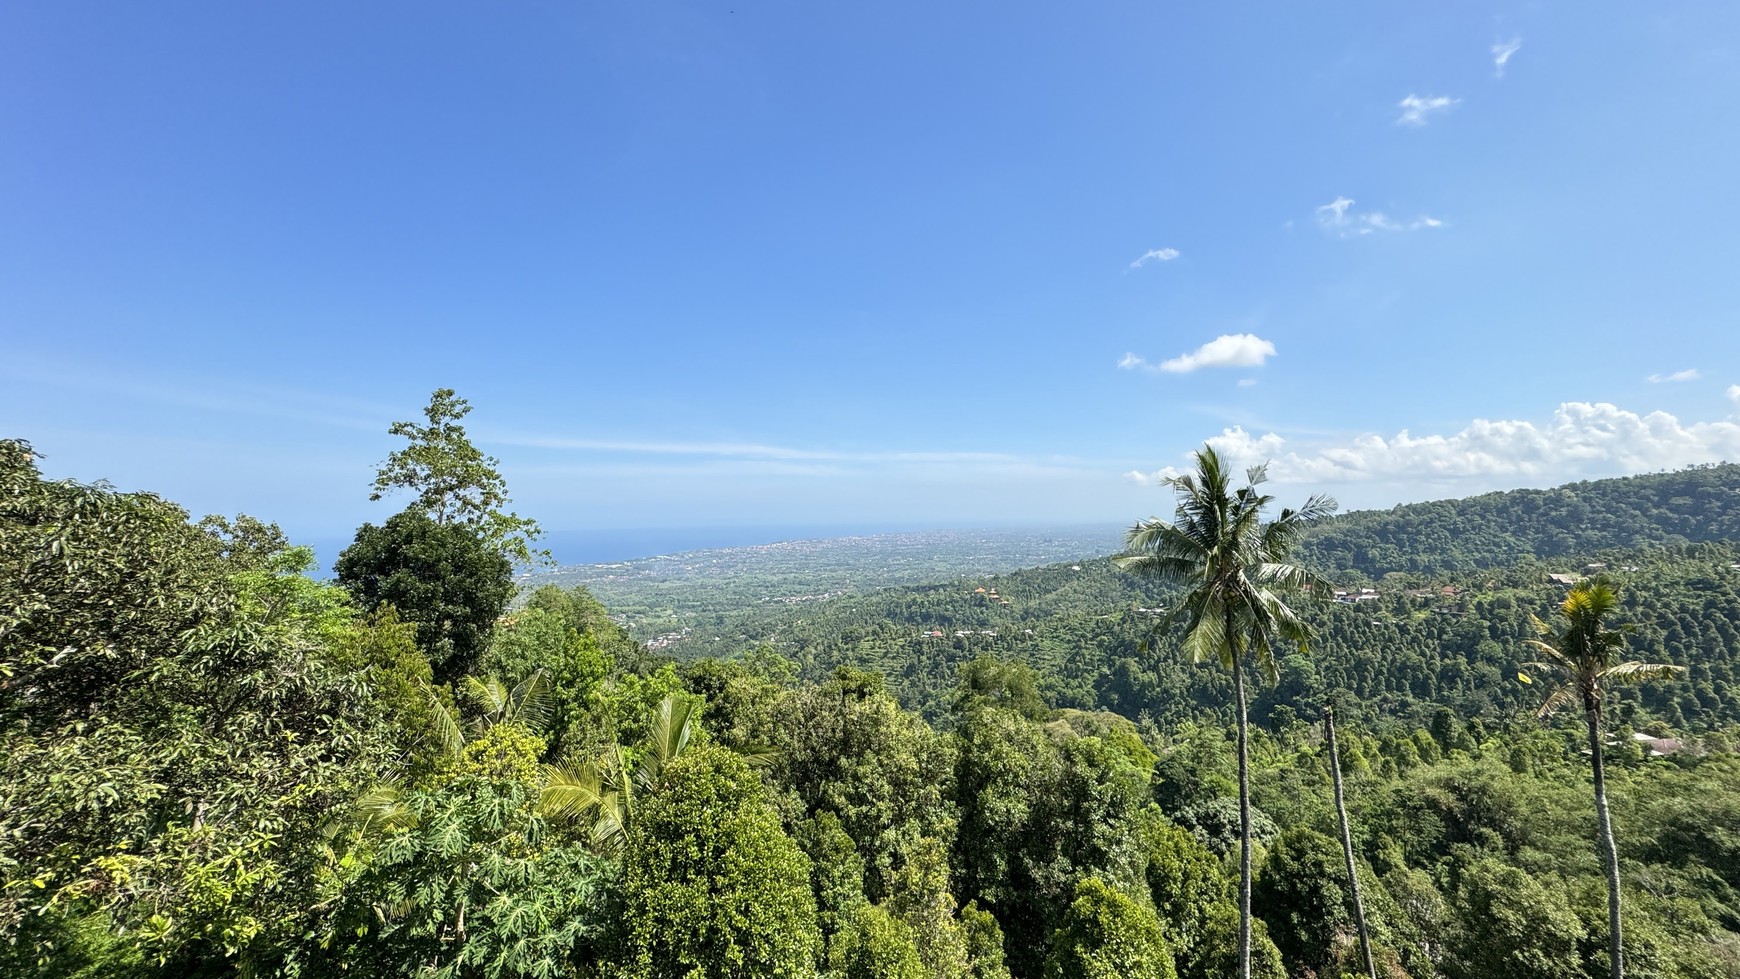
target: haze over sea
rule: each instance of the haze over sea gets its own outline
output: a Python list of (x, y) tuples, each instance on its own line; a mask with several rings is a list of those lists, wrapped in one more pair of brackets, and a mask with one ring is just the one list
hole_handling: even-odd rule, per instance
[[(937, 530), (984, 530), (988, 532), (1068, 530), (1075, 534), (1103, 530), (1108, 551), (1116, 546), (1121, 527), (1110, 524), (1082, 524), (1062, 526), (990, 525), (980, 528), (959, 528), (866, 523), (862, 524), (803, 524), (591, 529), (550, 531), (541, 542), (559, 565), (598, 564), (707, 549), (741, 547), (793, 540), (818, 540), (858, 536), (909, 533)], [(333, 563), (351, 539), (326, 537), (297, 541), (315, 549), (319, 574), (330, 574)]]

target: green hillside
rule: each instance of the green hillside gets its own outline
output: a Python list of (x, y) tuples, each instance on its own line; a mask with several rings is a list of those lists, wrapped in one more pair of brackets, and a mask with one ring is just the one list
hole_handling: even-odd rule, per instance
[[(1605, 572), (1623, 587), (1626, 619), (1638, 627), (1631, 648), (1639, 658), (1688, 665), (1687, 677), (1650, 687), (1620, 707), (1624, 719), (1699, 726), (1740, 721), (1740, 547), (1726, 538), (1740, 538), (1740, 466), (1721, 466), (1349, 514), (1325, 521), (1308, 537), (1303, 558), (1350, 595), (1306, 607), (1322, 639), (1311, 658), (1290, 657), (1279, 687), (1257, 697), (1258, 712), (1339, 689), (1357, 698), (1368, 715), (1419, 719), (1441, 704), (1467, 716), (1511, 717), (1536, 695), (1515, 678), (1523, 640), (1533, 635), (1530, 615), (1549, 617), (1565, 588), (1548, 576)], [(1183, 663), (1172, 631), (1153, 632), (1170, 597), (1162, 588), (1118, 571), (1102, 558), (940, 584), (887, 589), (797, 608), (742, 613), (671, 647), (678, 656), (720, 655), (765, 642), (818, 678), (839, 663), (880, 670), (903, 701), (933, 717), (942, 707), (960, 664), (984, 652), (1029, 662), (1061, 706), (1109, 710), (1166, 724), (1224, 707), (1226, 681), (1220, 672)]]
[(1690, 543), (1740, 540), (1740, 464), (1720, 464), (1663, 473), (1569, 484), (1546, 490), (1519, 490), (1344, 514), (1324, 521), (1303, 547), (1300, 556), (1315, 567), (1377, 577), (1390, 572), (1433, 574), (1504, 566), (1531, 558), (1560, 559), (1615, 549), (1634, 549)]

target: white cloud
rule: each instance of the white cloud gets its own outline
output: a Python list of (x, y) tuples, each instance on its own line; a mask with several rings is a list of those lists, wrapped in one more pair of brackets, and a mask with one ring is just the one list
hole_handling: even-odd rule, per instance
[(1351, 199), (1340, 196), (1330, 203), (1316, 208), (1317, 221), (1321, 224), (1327, 226), (1338, 226), (1345, 225), (1348, 221), (1346, 212), (1355, 202)]
[(1700, 371), (1694, 368), (1679, 371), (1669, 374), (1653, 373), (1646, 378), (1649, 383), (1682, 382), (1696, 380), (1701, 377)]
[(1169, 262), (1179, 257), (1181, 253), (1177, 249), (1168, 247), (1148, 251), (1130, 264), (1129, 268), (1136, 269), (1151, 261), (1158, 262)]
[(1242, 378), (1237, 382), (1237, 386), (1241, 387), (1250, 387), (1254, 386), (1259, 382), (1254, 378), (1250, 378)]
[(1131, 471), (1124, 474), (1124, 478), (1141, 486), (1158, 486), (1181, 474), (1180, 470), (1169, 466), (1152, 472)]
[(1411, 94), (1398, 103), (1398, 107), (1402, 109), (1402, 113), (1395, 122), (1399, 125), (1409, 125), (1419, 127), (1426, 125), (1428, 116), (1446, 111), (1457, 104), (1460, 100), (1445, 96), (1429, 96), (1423, 97)]
[(1519, 36), (1508, 41), (1496, 43), (1490, 48), (1495, 68), (1495, 77), (1503, 78), (1507, 63), (1513, 55), (1519, 51), (1523, 43)]
[[(1560, 405), (1548, 422), (1478, 419), (1454, 434), (1416, 436), (1404, 429), (1390, 438), (1368, 433), (1343, 442), (1296, 447), (1274, 432), (1255, 437), (1237, 425), (1208, 440), (1228, 461), (1243, 466), (1269, 461), (1271, 477), (1281, 482), (1323, 484), (1377, 481), (1405, 484), (1451, 480), (1506, 479), (1566, 481), (1578, 478), (1658, 470), (1740, 457), (1740, 423), (1728, 421), (1686, 423), (1661, 411), (1642, 415), (1605, 403), (1568, 402)], [(1740, 401), (1740, 384), (1729, 393)]]
[(1727, 390), (1727, 396), (1738, 405), (1740, 405), (1740, 385), (1732, 385)]
[(1333, 202), (1315, 208), (1316, 219), (1320, 228), (1339, 237), (1348, 237), (1369, 235), (1378, 232), (1390, 232), (1440, 228), (1445, 224), (1442, 220), (1423, 215), (1412, 220), (1400, 221), (1391, 218), (1382, 211), (1352, 212), (1351, 208), (1355, 201), (1339, 195)]
[(1261, 366), (1267, 358), (1277, 353), (1274, 344), (1253, 334), (1233, 334), (1221, 336), (1203, 345), (1193, 352), (1162, 362), (1160, 370), (1178, 373), (1189, 372), (1206, 367), (1248, 367)]
[(1232, 334), (1221, 336), (1204, 344), (1192, 352), (1155, 364), (1133, 353), (1126, 353), (1117, 365), (1122, 369), (1139, 369), (1172, 373), (1188, 373), (1202, 368), (1235, 367), (1258, 367), (1277, 352), (1274, 344), (1253, 334)]

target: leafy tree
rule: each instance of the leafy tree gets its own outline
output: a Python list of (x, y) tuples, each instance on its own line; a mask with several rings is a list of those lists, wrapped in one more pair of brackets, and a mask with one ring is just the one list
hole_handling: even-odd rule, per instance
[(1566, 704), (1579, 704), (1585, 717), (1598, 821), (1598, 840), (1608, 880), (1610, 970), (1612, 979), (1623, 979), (1623, 961), (1620, 881), (1617, 851), (1608, 804), (1603, 759), (1603, 702), (1607, 688), (1681, 675), (1683, 669), (1676, 666), (1617, 660), (1625, 644), (1625, 630), (1606, 627), (1606, 620), (1618, 607), (1618, 596), (1611, 585), (1600, 579), (1580, 582), (1571, 588), (1559, 611), (1567, 621), (1564, 632), (1558, 633), (1536, 618), (1535, 625), (1542, 638), (1528, 641), (1528, 648), (1545, 658), (1528, 666), (1560, 679), (1539, 710), (1544, 718)]
[(961, 667), (955, 707), (957, 711), (963, 711), (973, 704), (988, 703), (1012, 708), (1028, 719), (1043, 719), (1050, 711), (1039, 693), (1034, 670), (1028, 664), (1002, 660), (988, 654), (982, 654)]
[(906, 863), (895, 874), (886, 908), (907, 926), (924, 968), (925, 975), (931, 979), (964, 979), (972, 975), (972, 955), (965, 932), (956, 917), (957, 905), (949, 886), (948, 848), (935, 839), (923, 839), (908, 848)]
[(1085, 878), (1076, 887), (1075, 898), (1062, 920), (1043, 974), (1048, 979), (1172, 979), (1176, 974), (1171, 951), (1164, 940), (1160, 923), (1152, 911), (1096, 878)]
[(1519, 869), (1489, 859), (1476, 862), (1464, 871), (1453, 902), (1460, 927), (1443, 965), (1449, 979), (1487, 979), (1500, 975), (1509, 979), (1570, 979), (1582, 975), (1578, 946), (1585, 932), (1561, 892)]
[(1294, 973), (1338, 974), (1340, 941), (1352, 928), (1347, 892), (1340, 882), (1338, 846), (1326, 836), (1304, 827), (1293, 827), (1282, 834), (1271, 847), (1254, 887), (1254, 894), (1285, 961)]
[(1133, 827), (1148, 801), (1147, 771), (1136, 768), (1127, 753), (1097, 737), (1081, 737), (1065, 724), (1040, 725), (1010, 707), (979, 703), (957, 722), (956, 780), (962, 823), (956, 842), (957, 875), (963, 896), (980, 902), (996, 916), (1005, 936), (1008, 965), (1017, 976), (1041, 972), (1057, 922), (1073, 899), (1074, 887), (1084, 874), (1102, 874), (1119, 880), (1134, 876), (1139, 846)]
[(1236, 752), (1230, 749), (1221, 726), (1186, 725), (1174, 735), (1172, 745), (1163, 751), (1155, 765), (1153, 779), (1155, 800), (1168, 815), (1175, 813), (1191, 805), (1216, 799), (1237, 796)]
[(544, 585), (535, 589), (526, 597), (525, 608), (529, 611), (539, 611), (557, 615), (565, 625), (583, 638), (591, 637), (612, 663), (622, 665), (634, 662), (643, 650), (611, 616), (608, 610), (583, 585), (565, 589), (552, 585)]
[(841, 979), (928, 979), (929, 974), (908, 926), (882, 907), (865, 902), (855, 906), (848, 918), (847, 925), (835, 938), (830, 955), (831, 973)]
[[(1220, 797), (1189, 805), (1174, 815), (1175, 821), (1215, 854), (1224, 855), (1232, 853), (1246, 836), (1242, 827), (1246, 822), (1236, 799)], [(1258, 844), (1266, 845), (1281, 833), (1280, 826), (1262, 809), (1253, 805), (1248, 808), (1249, 820), (1249, 838)]]
[(1004, 942), (1001, 930), (994, 916), (978, 907), (975, 903), (970, 902), (961, 909), (959, 918), (971, 965), (971, 974), (977, 979), (1010, 979), (1010, 973), (1005, 961)]
[(388, 761), (371, 691), (334, 667), (327, 646), (353, 615), (343, 593), (305, 578), (310, 552), (284, 546), (274, 527), (247, 521), (254, 547), (188, 523), (186, 512), (153, 496), (41, 478), (24, 443), (0, 443), (0, 942), (68, 940), (88, 950), (111, 943), (80, 940), (99, 919), (122, 939), (100, 959), (113, 963), (136, 956), (185, 969), (195, 962), (269, 963), (286, 937), (301, 932), (321, 867), (314, 840), (322, 818)]
[[(1213, 905), (1208, 910), (1202, 939), (1177, 958), (1178, 972), (1181, 979), (1224, 979), (1238, 970), (1241, 952), (1241, 921), (1237, 906), (1230, 901)], [(1288, 975), (1277, 947), (1269, 937), (1266, 924), (1260, 919), (1254, 921), (1251, 933), (1250, 961), (1253, 978), (1258, 979), (1287, 979)]]
[(821, 935), (824, 943), (830, 947), (834, 937), (848, 926), (856, 909), (866, 901), (863, 891), (864, 867), (855, 845), (832, 813), (822, 812), (797, 826), (795, 836), (810, 861), (812, 890), (815, 898)]
[(738, 976), (801, 977), (814, 975), (819, 938), (808, 860), (783, 830), (759, 780), (743, 760), (719, 747), (703, 746), (676, 758), (663, 768), (663, 788), (641, 805), (631, 826), (622, 872), (623, 974), (628, 977), (676, 977), (714, 979)]
[(595, 687), (609, 674), (612, 664), (593, 636), (576, 631), (561, 615), (541, 607), (521, 609), (503, 618), (494, 629), (489, 649), (481, 660), (481, 672), (499, 677), (511, 687), (542, 671), (549, 680), (547, 714), (543, 727), (551, 758), (560, 758), (568, 747), (583, 744), (587, 735), (588, 702)]
[(954, 811), (949, 799), (954, 761), (948, 742), (915, 715), (905, 712), (885, 693), (878, 677), (842, 666), (827, 683), (790, 694), (782, 704), (775, 722), (772, 769), (776, 782), (791, 788), (809, 813), (832, 812), (860, 849), (866, 868), (865, 892), (873, 902), (887, 897), (893, 873), (911, 848), (925, 838), (947, 840), (953, 829)]
[[(782, 720), (796, 671), (795, 665), (764, 648), (748, 656), (727, 660), (705, 658), (682, 665), (682, 676), (686, 690), (705, 699), (708, 731), (723, 745), (739, 752), (764, 750), (779, 741), (777, 730)], [(764, 672), (764, 666), (774, 672)]]
[(958, 721), (956, 780), (962, 823), (956, 839), (956, 870), (964, 895), (979, 902), (995, 915), (1002, 930), (1011, 969), (1022, 976), (1037, 973), (1053, 924), (1046, 919), (1045, 907), (1067, 896), (1057, 893), (1065, 882), (1039, 879), (1046, 874), (1044, 855), (1056, 842), (1045, 837), (1054, 828), (1047, 824), (1048, 788), (1056, 784), (1062, 763), (1059, 750), (1041, 727), (1010, 708), (980, 706)]
[(386, 604), (333, 637), (326, 655), (337, 670), (362, 678), (372, 692), (377, 708), (404, 756), (408, 773), (421, 774), (433, 765), (446, 748), (445, 722), (450, 719), (452, 708), (446, 688), (435, 688), (429, 661), (416, 644), (416, 626), (400, 620), (395, 609)]
[(470, 526), (491, 548), (518, 564), (531, 564), (535, 558), (549, 559), (548, 551), (533, 551), (530, 546), (543, 534), (535, 521), (502, 510), (510, 502), (497, 458), (484, 454), (472, 444), (460, 422), (473, 409), (451, 389), (436, 389), (424, 411), (427, 425), (405, 420), (393, 423), (388, 434), (406, 437), (410, 444), (390, 454), (377, 473), (369, 499), (378, 500), (395, 491), (407, 490), (417, 495), (408, 509), (425, 514), (438, 526), (456, 524)]
[(1232, 670), (1239, 730), (1238, 751), (1241, 819), (1240, 904), (1240, 978), (1250, 979), (1251, 822), (1249, 809), (1248, 713), (1244, 672), (1247, 661), (1275, 679), (1274, 646), (1283, 639), (1307, 648), (1311, 632), (1282, 597), (1309, 584), (1326, 589), (1328, 584), (1302, 568), (1285, 562), (1307, 523), (1332, 513), (1336, 503), (1326, 496), (1314, 496), (1299, 510), (1284, 509), (1274, 521), (1264, 523), (1263, 510), (1274, 499), (1255, 490), (1267, 477), (1262, 465), (1247, 471), (1247, 486), (1232, 491), (1226, 469), (1211, 445), (1196, 452), (1197, 470), (1168, 480), (1178, 497), (1174, 523), (1153, 519), (1138, 523), (1125, 537), (1125, 554), (1114, 562), (1128, 571), (1185, 586), (1187, 592), (1167, 619), (1185, 618), (1184, 649), (1195, 662), (1219, 662)]
[(598, 956), (594, 944), (605, 930), (604, 896), (610, 881), (610, 867), (580, 846), (563, 843), (538, 814), (538, 756), (543, 744), (514, 721), (497, 725), (466, 746), (464, 760), (429, 786), (403, 795), (393, 829), (374, 842), (359, 841), (363, 869), (349, 883), (317, 947), (306, 949), (298, 965), (308, 974), (329, 974), (342, 970), (377, 976), (546, 978), (565, 974)]
[(1182, 957), (1206, 939), (1209, 916), (1214, 908), (1227, 903), (1230, 888), (1223, 872), (1220, 859), (1189, 832), (1151, 813), (1142, 820), (1139, 832), (1142, 848), (1143, 878), (1170, 945)]
[[(672, 695), (686, 696), (683, 683), (673, 664), (666, 663), (655, 670), (640, 672), (622, 669), (619, 661), (615, 672), (593, 687), (589, 696), (583, 726), (594, 740), (590, 746), (636, 745), (650, 734), (649, 723), (656, 717), (661, 703)], [(578, 743), (572, 747), (589, 747)]]
[(430, 659), (436, 682), (449, 683), (470, 672), (488, 646), (493, 627), (514, 592), (509, 561), (483, 544), (469, 528), (454, 524), (441, 525), (421, 512), (408, 510), (389, 518), (382, 527), (365, 524), (335, 564), (337, 580), (364, 608), (373, 609), (384, 603), (393, 606), (404, 621), (416, 624), (418, 643)]

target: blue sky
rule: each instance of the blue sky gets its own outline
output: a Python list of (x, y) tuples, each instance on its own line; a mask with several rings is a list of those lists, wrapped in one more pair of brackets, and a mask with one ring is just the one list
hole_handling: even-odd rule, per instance
[(1326, 490), (1354, 507), (1740, 458), (1740, 104), (1740, 5), (1702, 3), (1340, 4), (670, 3), (95, 4), (60, 1), (0, 7), (0, 432), (33, 440), (49, 473), (162, 492), (197, 513), (243, 511), (280, 521), (296, 536), (331, 538), (392, 511), (365, 499), (391, 420), (414, 417), (434, 387), (452, 386), (473, 403), (472, 436), (501, 461), (519, 510), (556, 529), (742, 524), (937, 526), (1125, 520), (1170, 509), (1153, 478), (1210, 438), (1242, 460), (1271, 459), (1283, 499)]

